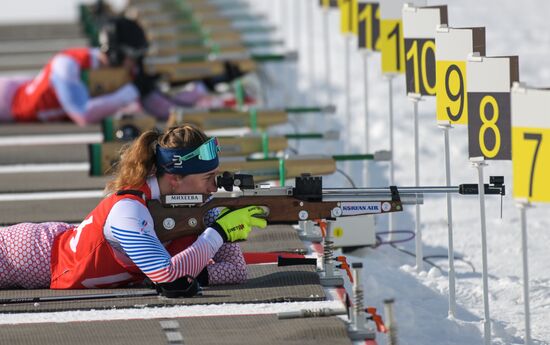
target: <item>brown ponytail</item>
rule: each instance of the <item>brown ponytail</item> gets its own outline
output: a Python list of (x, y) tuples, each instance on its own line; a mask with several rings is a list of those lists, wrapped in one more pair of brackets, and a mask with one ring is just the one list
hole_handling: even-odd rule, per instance
[(192, 125), (187, 124), (167, 129), (164, 133), (160, 134), (156, 131), (152, 130), (144, 133), (135, 141), (129, 145), (125, 145), (121, 150), (120, 161), (112, 167), (115, 179), (107, 184), (105, 191), (108, 194), (124, 189), (138, 188), (146, 181), (147, 177), (156, 173), (155, 161), (156, 163), (155, 150), (157, 144), (164, 148), (182, 148), (197, 147), (208, 140), (208, 136), (198, 128)]

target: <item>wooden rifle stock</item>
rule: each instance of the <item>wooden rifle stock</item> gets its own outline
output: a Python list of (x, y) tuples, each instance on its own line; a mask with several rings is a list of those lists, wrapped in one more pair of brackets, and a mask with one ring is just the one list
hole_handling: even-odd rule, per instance
[[(269, 214), (266, 218), (269, 223), (276, 224), (290, 224), (297, 223), (299, 219), (298, 215), (301, 210), (307, 209), (312, 218), (310, 219), (323, 219), (331, 217), (331, 210), (337, 206), (337, 202), (308, 202), (300, 201), (290, 196), (276, 196), (274, 197), (247, 197), (214, 199), (201, 207), (166, 207), (156, 200), (149, 201), (147, 205), (152, 216), (155, 226), (155, 231), (161, 242), (175, 239), (184, 236), (197, 235), (203, 232), (207, 227), (204, 220), (208, 210), (217, 208), (228, 207), (232, 209), (236, 209), (253, 205), (269, 209)], [(174, 227), (170, 230), (172, 219)]]
[(168, 127), (179, 125), (185, 123), (191, 123), (204, 130), (211, 130), (229, 128), (251, 127), (266, 128), (273, 125), (284, 124), (288, 122), (288, 113), (281, 110), (260, 110), (253, 113), (249, 112), (230, 110), (202, 111), (188, 111), (184, 108), (176, 108), (175, 106), (172, 110), (169, 118), (167, 122)]
[(115, 91), (124, 85), (132, 81), (129, 71), (123, 68), (117, 67), (105, 67), (88, 71), (82, 74), (82, 78), (87, 85), (91, 96), (93, 97), (113, 92)]
[[(225, 72), (224, 60), (214, 60), (210, 61), (204, 61), (182, 62), (173, 63), (151, 64), (146, 65), (147, 72), (153, 74), (157, 73), (163, 75), (164, 79), (172, 83), (179, 83), (221, 75)], [(231, 59), (230, 61), (236, 64), (243, 73), (248, 73), (256, 70), (257, 66), (256, 61), (246, 58), (241, 59)]]
[[(236, 209), (253, 205), (262, 207), (266, 212), (265, 218), (269, 224), (295, 224), (302, 220), (330, 219), (341, 216), (353, 216), (369, 214), (375, 214), (402, 211), (402, 204), (400, 200), (390, 200), (382, 198), (378, 201), (369, 200), (364, 202), (356, 201), (349, 203), (345, 201), (325, 201), (317, 200), (313, 201), (303, 200), (292, 195), (261, 195), (255, 196), (246, 195), (237, 197), (227, 196), (214, 197), (205, 203), (195, 206), (177, 206), (163, 204), (157, 200), (148, 201), (147, 206), (153, 218), (156, 233), (161, 242), (172, 240), (180, 237), (200, 234), (207, 228), (204, 219), (210, 209), (227, 207), (231, 209)], [(354, 208), (353, 213), (345, 214), (346, 207)], [(376, 208), (376, 212), (367, 205), (385, 205)], [(231, 194), (227, 192), (216, 193), (217, 194)]]

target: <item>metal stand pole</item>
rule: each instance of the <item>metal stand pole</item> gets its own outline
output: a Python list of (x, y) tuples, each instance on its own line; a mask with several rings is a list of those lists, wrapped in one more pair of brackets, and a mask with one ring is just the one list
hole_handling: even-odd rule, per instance
[(292, 10), (292, 6), (291, 4), (295, 1), (291, 0), (282, 0), (285, 1), (285, 6), (286, 14), (283, 20), (284, 20), (285, 28), (285, 38), (287, 43), (286, 45), (289, 50), (291, 50), (294, 46), (291, 41), (292, 40), (293, 42), (293, 38), (291, 24), (290, 17), (291, 19), (293, 15)]
[[(297, 72), (299, 61), (290, 60), (284, 63), (285, 69), (285, 78), (286, 82), (285, 93), (285, 105), (295, 105), (295, 96), (299, 89), (296, 82), (293, 78)], [(296, 2), (291, 0), (290, 5), (287, 0), (285, 6), (286, 12), (285, 20), (286, 38), (286, 46), (289, 52), (298, 47), (299, 39), (295, 39), (295, 35), (293, 33), (293, 29), (299, 32), (297, 22), (293, 22), (288, 18), (293, 18), (295, 6), (293, 6)], [(296, 66), (296, 71), (292, 72), (293, 66)]]
[[(449, 317), (455, 318), (456, 313), (455, 271), (454, 264), (454, 252), (453, 229), (452, 206), (452, 196), (449, 194), (446, 195), (447, 207), (448, 239), (448, 254), (449, 276)], [(449, 131), (452, 127), (449, 121), (438, 122), (438, 125), (444, 132), (445, 149), (446, 185), (451, 186), (450, 163), (450, 154), (449, 135)]]
[[(306, 19), (307, 35), (305, 36), (307, 45), (307, 64), (308, 82), (307, 89), (311, 91), (314, 87), (314, 80), (313, 76), (315, 72), (314, 46), (314, 19), (314, 15), (315, 1), (307, 1), (306, 15)], [(307, 102), (310, 102), (309, 97)]]
[[(389, 185), (394, 186), (394, 129), (393, 120), (394, 116), (393, 109), (393, 80), (395, 76), (390, 74), (385, 77), (388, 79), (389, 95), (389, 135), (390, 143), (389, 149), (391, 154), (389, 172)], [(394, 222), (394, 218), (393, 213), (390, 213), (389, 216), (388, 228), (390, 233), (389, 237), (390, 241), (393, 240)]]
[(522, 245), (523, 273), (523, 294), (524, 302), (525, 324), (525, 339), (524, 344), (531, 345), (530, 313), (529, 285), (528, 262), (528, 251), (527, 226), (526, 209), (532, 206), (527, 200), (519, 200), (517, 203), (521, 216)]
[(365, 152), (370, 152), (370, 138), (369, 131), (370, 133), (369, 116), (369, 105), (368, 98), (369, 100), (368, 73), (368, 63), (369, 51), (365, 49), (363, 53), (364, 67), (364, 93), (365, 127)]
[(482, 256), (482, 271), (483, 289), (484, 311), (484, 340), (485, 345), (491, 345), (491, 326), (490, 321), (488, 280), (487, 250), (486, 227), (485, 204), (485, 195), (483, 175), (483, 168), (487, 165), (484, 161), (483, 157), (477, 157), (475, 158), (471, 158), (472, 164), (477, 168), (479, 180), (478, 185), (480, 208), (481, 234)]
[[(294, 34), (292, 35), (295, 40), (295, 51), (298, 52), (298, 56), (302, 56), (303, 51), (302, 42), (302, 27), (303, 21), (301, 1), (292, 1), (293, 5), (293, 13), (294, 21), (293, 28)], [(300, 60), (296, 61), (297, 68), (297, 72), (299, 72)]]
[(345, 76), (344, 75), (345, 89), (345, 118), (347, 125), (347, 135), (351, 138), (353, 126), (350, 109), (351, 108), (350, 85), (351, 81), (350, 80), (350, 69), (351, 61), (350, 63), (351, 38), (352, 38), (350, 33), (346, 33), (344, 37), (345, 41), (345, 53), (344, 62), (345, 66), (344, 70)]
[[(369, 105), (368, 98), (369, 100), (368, 71), (368, 63), (369, 51), (365, 49), (363, 53), (364, 69), (364, 99), (365, 133), (365, 152), (370, 152), (370, 132)], [(368, 171), (369, 163), (368, 160), (365, 164), (364, 182), (363, 185), (368, 187)]]
[(330, 43), (329, 20), (329, 8), (323, 8), (323, 33), (325, 40), (324, 48), (325, 52), (325, 88), (327, 95), (327, 103), (332, 106), (333, 103), (331, 89), (331, 71), (330, 48)]
[[(415, 162), (414, 166), (415, 172), (415, 186), (420, 186), (419, 167), (419, 143), (418, 108), (418, 103), (422, 100), (422, 96), (418, 94), (409, 94), (408, 97), (413, 102), (414, 140), (414, 157)], [(418, 273), (424, 270), (422, 235), (421, 223), (420, 219), (420, 205), (416, 203), (415, 208), (415, 234), (416, 232), (415, 240), (416, 262), (416, 269)]]

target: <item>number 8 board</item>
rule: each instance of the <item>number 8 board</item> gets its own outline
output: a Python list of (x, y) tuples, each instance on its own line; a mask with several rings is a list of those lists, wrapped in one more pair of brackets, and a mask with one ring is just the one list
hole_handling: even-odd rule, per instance
[(519, 81), (518, 56), (502, 57), (492, 57), (470, 56), (467, 62), (467, 76), (468, 84), (467, 91), (468, 113), (469, 157), (482, 157), (493, 160), (511, 160), (511, 126), (510, 103), (510, 90), (513, 83)]

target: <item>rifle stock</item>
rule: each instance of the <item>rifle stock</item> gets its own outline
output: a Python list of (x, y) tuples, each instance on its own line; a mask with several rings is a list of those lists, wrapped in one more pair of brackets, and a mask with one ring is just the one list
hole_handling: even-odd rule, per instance
[(288, 113), (282, 110), (260, 110), (253, 112), (249, 112), (229, 110), (203, 111), (190, 111), (184, 108), (174, 107), (171, 111), (167, 124), (168, 127), (179, 125), (183, 123), (191, 123), (204, 130), (212, 130), (230, 128), (252, 127), (263, 128), (280, 124), (284, 124), (288, 122)]
[[(214, 60), (212, 61), (201, 61), (183, 62), (156, 64), (149, 64), (145, 67), (148, 73), (154, 74), (157, 73), (163, 75), (165, 79), (171, 83), (179, 83), (206, 78), (223, 74), (225, 71), (224, 60)], [(235, 63), (243, 73), (248, 73), (256, 70), (257, 66), (256, 62), (254, 60), (246, 58), (242, 58), (240, 59), (231, 60), (231, 62)]]
[[(168, 57), (179, 56), (183, 57), (188, 56), (206, 56), (213, 52), (213, 47), (199, 45), (191, 46), (184, 46), (178, 45), (175, 41), (174, 44), (169, 44), (170, 42), (155, 42), (149, 52), (148, 56), (155, 57)], [(222, 45), (218, 45), (217, 49), (217, 53), (224, 54), (238, 54), (243, 55), (248, 53), (248, 48), (239, 42), (234, 44)]]
[(103, 67), (98, 69), (92, 70), (82, 73), (82, 78), (89, 88), (90, 95), (93, 97), (113, 92), (120, 88), (122, 86), (132, 81), (131, 75), (126, 69), (120, 68)]
[[(162, 75), (167, 82), (174, 83), (179, 83), (221, 75), (225, 72), (224, 60), (216, 60), (214, 61), (200, 61), (165, 63), (153, 63), (145, 65), (147, 72), (153, 74), (158, 73)], [(89, 71), (82, 76), (85, 82), (89, 86), (91, 95), (96, 96), (107, 93), (113, 92), (133, 80), (126, 69), (116, 68), (101, 68)], [(254, 60), (246, 58), (242, 58), (236, 60), (230, 59), (237, 64), (243, 73), (248, 73), (256, 70), (257, 65)], [(235, 52), (241, 52), (238, 48)]]
[[(177, 29), (173, 30), (169, 28), (164, 30), (149, 30), (147, 33), (149, 41), (154, 43), (167, 40), (170, 41), (190, 41), (194, 40), (198, 38), (205, 38), (201, 34), (190, 32), (186, 32)], [(242, 34), (234, 29), (230, 28), (226, 30), (220, 31), (222, 30), (209, 31), (206, 35), (209, 39), (213, 41), (236, 42), (242, 42)]]
[[(259, 128), (263, 129), (273, 125), (283, 124), (287, 122), (289, 114), (297, 115), (298, 114), (311, 113), (316, 114), (329, 112), (331, 107), (315, 108), (262, 109), (254, 109), (247, 112), (228, 109), (212, 109), (208, 110), (198, 109), (190, 109), (175, 107), (171, 110), (170, 115), (166, 123), (157, 123), (154, 118), (143, 114), (123, 116), (122, 118), (105, 118), (102, 122), (102, 132), (104, 137), (104, 141), (109, 141), (121, 139), (116, 133), (123, 131), (128, 128), (135, 129), (135, 136), (131, 138), (125, 137), (125, 140), (130, 140), (136, 137), (141, 133), (149, 129), (175, 126), (187, 123), (191, 123), (204, 130), (212, 130), (217, 129), (249, 127), (254, 129)], [(328, 134), (321, 137), (317, 135), (317, 139), (336, 139)], [(297, 134), (295, 138), (307, 138), (301, 136), (301, 134)]]
[[(354, 189), (339, 189), (336, 196), (334, 188), (331, 195), (326, 195), (321, 187), (321, 177), (297, 177), (296, 186), (305, 185), (303, 190), (299, 187), (259, 187), (242, 189), (238, 191), (229, 191), (217, 192), (210, 196), (200, 195), (168, 195), (163, 197), (163, 202), (156, 200), (148, 201), (147, 206), (151, 213), (155, 226), (155, 231), (158, 237), (162, 242), (175, 239), (179, 237), (200, 234), (207, 228), (204, 219), (208, 212), (213, 209), (226, 207), (236, 209), (253, 205), (262, 207), (265, 212), (265, 218), (269, 224), (293, 224), (306, 220), (322, 220), (369, 214), (377, 214), (402, 211), (402, 205), (409, 203), (422, 203), (422, 197), (417, 194), (413, 196), (401, 196), (397, 193), (388, 189), (386, 193), (372, 192), (360, 192)], [(303, 183), (298, 181), (305, 178), (307, 182)]]

